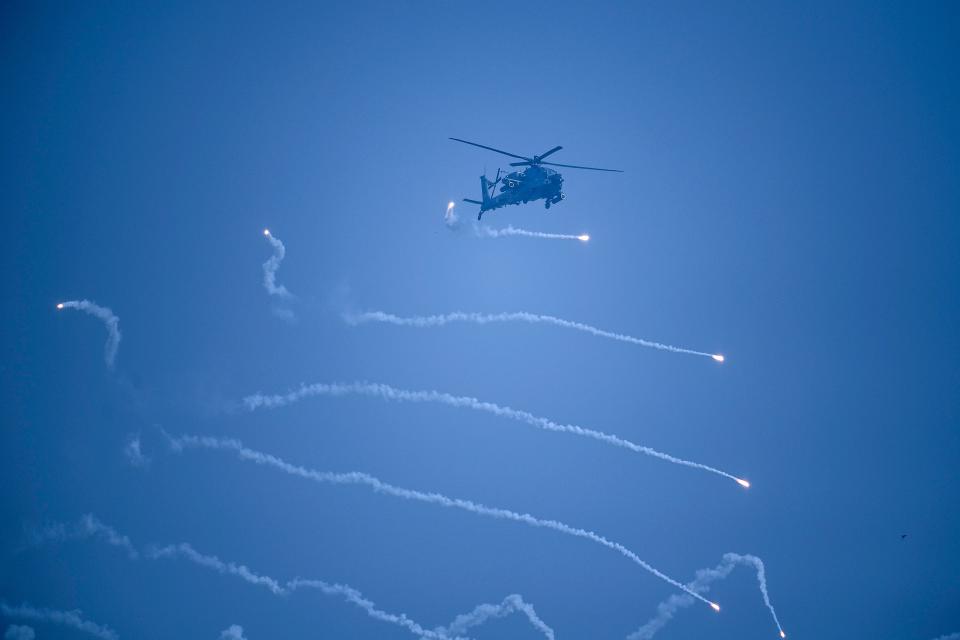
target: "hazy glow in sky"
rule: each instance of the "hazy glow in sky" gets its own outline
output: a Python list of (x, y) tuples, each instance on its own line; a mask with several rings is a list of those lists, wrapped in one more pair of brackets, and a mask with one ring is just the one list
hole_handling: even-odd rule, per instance
[[(338, 638), (413, 637), (342, 602), (298, 593), (282, 598), (190, 562), (153, 563), (101, 544), (26, 545), (23, 528), (94, 514), (145, 547), (179, 541), (288, 576), (323, 576), (330, 584), (355, 585), (383, 612), (403, 612), (428, 630), (516, 593), (562, 638), (624, 638), (681, 592), (595, 544), (377, 493), (315, 485), (218, 456), (173, 456), (161, 431), (215, 434), (310, 468), (361, 472), (425, 494), (457, 496), (602, 532), (669, 574), (692, 579), (731, 550), (763, 558), (770, 596), (791, 638), (935, 638), (959, 630), (960, 514), (959, 440), (956, 383), (960, 358), (959, 163), (956, 8), (948, 3), (840, 3), (709, 6), (561, 1), (512, 4), (506, 14), (483, 4), (375, 2), (237, 6), (175, 2), (159, 6), (20, 3), (3, 10), (1, 48), (5, 286), (0, 341), (0, 595), (6, 606), (74, 615), (122, 638), (215, 638), (230, 629), (250, 640), (317, 634)], [(719, 478), (562, 432), (549, 434), (487, 411), (349, 397), (298, 403), (278, 411), (244, 412), (238, 400), (254, 390), (288, 390), (314, 380), (383, 380), (397, 389), (436, 389), (558, 418), (689, 461), (706, 461), (737, 473)], [(562, 167), (564, 200), (546, 210), (541, 201), (489, 211), (475, 227), (479, 177), (507, 168), (512, 159), (447, 140), (453, 136), (512, 151), (562, 147), (572, 162), (624, 169), (617, 176)], [(678, 615), (656, 637), (777, 637), (756, 581), (743, 570), (710, 588), (721, 615), (698, 606)], [(528, 310), (542, 321), (448, 322), (440, 329), (344, 323), (342, 316), (367, 309), (408, 320), (458, 310)], [(475, 635), (547, 634), (521, 615), (490, 620)], [(0, 630), (29, 624), (40, 638), (68, 630), (0, 611)], [(647, 348), (595, 331), (699, 348), (694, 354)]]

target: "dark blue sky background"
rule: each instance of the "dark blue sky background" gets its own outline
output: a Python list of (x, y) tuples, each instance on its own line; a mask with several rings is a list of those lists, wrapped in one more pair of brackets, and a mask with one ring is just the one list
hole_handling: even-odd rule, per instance
[[(958, 13), (946, 3), (579, 3), (350, 2), (259, 5), (6, 3), (0, 11), (0, 200), (3, 209), (0, 476), (0, 598), (83, 612), (129, 638), (213, 638), (234, 622), (251, 638), (412, 638), (337, 599), (304, 592), (283, 598), (182, 561), (131, 561), (117, 550), (89, 540), (23, 550), (23, 526), (93, 513), (140, 544), (181, 542), (284, 580), (300, 575), (351, 584), (384, 608), (433, 626), (513, 592), (521, 593), (562, 638), (622, 638), (652, 616), (671, 588), (609, 550), (558, 534), (341, 487), (321, 487), (213, 453), (169, 454), (157, 429), (238, 437), (251, 446), (318, 469), (366, 471), (391, 482), (554, 518), (608, 535), (684, 582), (728, 551), (757, 554), (766, 560), (771, 597), (791, 638), (929, 638), (960, 629), (960, 435), (960, 255)], [(463, 410), (356, 398), (317, 398), (277, 411), (247, 414), (223, 409), (254, 391), (280, 392), (304, 382), (360, 380), (469, 395), (613, 433), (748, 477), (754, 488), (594, 443)], [(482, 239), (443, 227), (446, 201), (478, 196), (477, 176), (507, 159), (446, 140), (459, 136), (527, 155), (564, 145), (556, 161), (623, 168), (624, 175), (564, 171), (567, 200), (546, 214), (540, 203), (493, 212), (484, 221), (556, 233), (591, 233), (590, 244), (520, 238)], [(419, 314), (458, 310), (543, 312), (630, 334), (727, 355), (727, 363), (639, 348), (547, 326), (459, 325), (433, 330), (344, 325), (338, 314), (348, 308)], [(683, 612), (658, 638), (775, 638), (775, 631), (749, 572), (741, 568), (712, 591), (723, 613), (697, 605)], [(294, 324), (276, 317), (262, 283), (266, 225), (288, 248), (277, 278), (297, 295)], [(103, 367), (103, 326), (89, 315), (53, 309), (56, 301), (87, 297), (115, 310), (123, 336), (115, 373)], [(534, 638), (536, 632), (517, 616), (478, 629), (477, 638)], [(146, 471), (126, 464), (123, 442), (138, 431), (152, 463)], [(37, 625), (39, 638), (76, 637), (60, 628)]]

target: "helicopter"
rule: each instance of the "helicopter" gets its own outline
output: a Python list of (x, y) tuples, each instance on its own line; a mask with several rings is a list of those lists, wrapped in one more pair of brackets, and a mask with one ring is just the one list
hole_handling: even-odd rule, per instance
[[(501, 171), (498, 167), (496, 178), (491, 183), (485, 175), (480, 176), (481, 186), (481, 201), (465, 198), (465, 202), (481, 205), (477, 220), (481, 220), (483, 213), (508, 205), (516, 205), (542, 199), (546, 209), (566, 198), (562, 191), (563, 178), (559, 172), (543, 165), (610, 172), (624, 172), (621, 170), (544, 162), (545, 158), (562, 149), (562, 146), (556, 146), (542, 154), (526, 157), (451, 136), (451, 140), (489, 150), (520, 160), (509, 164), (514, 167), (528, 167), (525, 169), (511, 172), (501, 177)], [(497, 194), (498, 184), (500, 189)]]

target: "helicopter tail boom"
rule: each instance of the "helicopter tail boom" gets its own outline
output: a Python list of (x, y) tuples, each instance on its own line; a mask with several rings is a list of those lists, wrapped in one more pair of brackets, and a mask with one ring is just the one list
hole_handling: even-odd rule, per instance
[(491, 202), (491, 199), (489, 194), (490, 190), (490, 184), (485, 175), (480, 176), (481, 185), (482, 201), (481, 205), (483, 209), (489, 208), (488, 207)]
[(495, 186), (496, 183), (491, 184), (483, 174), (480, 178), (481, 186), (481, 193), (482, 200), (480, 201), (468, 198), (463, 199), (465, 202), (480, 205), (480, 211), (478, 215), (478, 220), (482, 219), (482, 216), (484, 212), (492, 208), (493, 201), (490, 195), (491, 186)]

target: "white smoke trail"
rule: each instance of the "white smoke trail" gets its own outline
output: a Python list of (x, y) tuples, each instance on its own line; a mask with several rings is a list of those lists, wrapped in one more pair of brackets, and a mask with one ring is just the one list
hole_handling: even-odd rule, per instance
[(265, 229), (263, 233), (274, 249), (274, 253), (267, 261), (263, 263), (264, 281), (264, 286), (268, 294), (284, 298), (292, 297), (292, 294), (287, 290), (285, 286), (276, 284), (276, 274), (282, 261), (285, 256), (285, 246), (279, 239), (272, 235), (268, 229)]
[(936, 638), (935, 640), (960, 640), (960, 632), (956, 632)]
[(64, 611), (46, 608), (37, 608), (26, 603), (16, 606), (9, 605), (5, 602), (0, 601), (0, 614), (5, 617), (33, 620), (40, 622), (57, 624), (75, 629), (86, 633), (102, 640), (118, 640), (118, 634), (110, 628), (84, 619), (80, 610)]
[(474, 224), (475, 233), (481, 237), (497, 238), (511, 236), (519, 236), (544, 239), (567, 240), (575, 240), (583, 242), (589, 241), (590, 236), (586, 234), (575, 235), (571, 234), (561, 234), (532, 231), (514, 227), (511, 224), (504, 228), (496, 229)]
[[(150, 559), (183, 558), (203, 567), (224, 575), (234, 576), (252, 585), (264, 588), (278, 596), (285, 596), (294, 591), (305, 589), (319, 590), (326, 595), (338, 596), (361, 609), (371, 618), (399, 626), (418, 636), (432, 640), (465, 640), (449, 629), (480, 625), (489, 617), (503, 617), (515, 611), (523, 612), (537, 629), (549, 628), (537, 616), (532, 606), (524, 602), (519, 595), (513, 595), (504, 600), (498, 613), (491, 613), (481, 617), (481, 609), (494, 605), (481, 605), (473, 613), (458, 617), (447, 630), (440, 628), (430, 631), (401, 613), (393, 614), (379, 609), (358, 590), (348, 585), (330, 583), (315, 579), (295, 578), (284, 583), (274, 578), (254, 572), (245, 565), (222, 560), (217, 556), (204, 554), (198, 551), (188, 542), (158, 547), (148, 547), (143, 555)], [(131, 558), (140, 557), (128, 537), (122, 536), (91, 514), (86, 514), (75, 525), (53, 524), (34, 534), (34, 542), (54, 541), (61, 542), (68, 539), (98, 537), (111, 545), (127, 549)], [(181, 440), (171, 438), (171, 444), (178, 449), (183, 447)]]
[(143, 453), (140, 433), (128, 434), (123, 450), (124, 455), (127, 461), (131, 466), (143, 469), (149, 468), (151, 460), (148, 456)]
[(243, 627), (237, 624), (233, 624), (221, 632), (220, 640), (247, 640), (244, 634)]
[(378, 397), (386, 400), (410, 402), (431, 402), (456, 407), (463, 407), (512, 419), (545, 430), (572, 434), (593, 439), (676, 464), (711, 472), (733, 480), (745, 487), (750, 487), (748, 482), (729, 473), (703, 464), (679, 458), (613, 435), (575, 425), (560, 424), (527, 412), (465, 396), (457, 396), (436, 391), (413, 391), (395, 388), (385, 384), (361, 382), (349, 383), (339, 383), (303, 385), (299, 389), (283, 395), (267, 396), (259, 393), (246, 397), (243, 401), (247, 408), (252, 411), (260, 407), (269, 408), (281, 407), (311, 396), (341, 396), (351, 394)]
[(459, 615), (446, 628), (438, 628), (434, 631), (448, 635), (465, 633), (469, 628), (484, 624), (488, 619), (505, 617), (515, 612), (520, 612), (525, 615), (533, 627), (539, 631), (549, 640), (555, 640), (554, 630), (546, 624), (537, 614), (533, 606), (525, 602), (519, 594), (510, 594), (499, 604), (480, 604), (472, 612)]
[(455, 209), (457, 203), (450, 201), (447, 206), (444, 216), (444, 222), (449, 229), (454, 230), (459, 229), (460, 221)]
[(96, 317), (103, 321), (108, 331), (108, 337), (105, 347), (105, 361), (108, 368), (113, 369), (121, 337), (119, 326), (119, 319), (109, 308), (100, 306), (91, 301), (85, 299), (68, 301), (56, 304), (58, 310), (69, 308), (78, 309)]
[(651, 566), (631, 550), (592, 531), (571, 526), (559, 521), (538, 518), (531, 515), (500, 508), (491, 507), (472, 501), (449, 497), (438, 493), (430, 493), (398, 487), (384, 482), (373, 476), (360, 472), (335, 473), (312, 470), (292, 464), (272, 455), (246, 448), (238, 440), (186, 435), (169, 440), (173, 449), (179, 451), (186, 447), (233, 451), (242, 460), (273, 467), (289, 474), (321, 483), (339, 485), (364, 485), (377, 492), (404, 499), (460, 509), (496, 519), (512, 520), (533, 527), (550, 529), (572, 536), (586, 539), (616, 551), (655, 576), (718, 610), (718, 606), (682, 584)]
[(307, 588), (316, 589), (327, 595), (338, 595), (362, 609), (372, 618), (406, 628), (412, 633), (421, 637), (436, 640), (448, 638), (454, 640), (457, 636), (450, 636), (440, 631), (429, 631), (403, 614), (394, 614), (382, 611), (376, 608), (373, 602), (367, 599), (357, 590), (346, 585), (332, 584), (317, 580), (296, 578), (287, 583), (288, 589), (293, 590)]
[[(713, 582), (725, 579), (738, 564), (753, 567), (756, 571), (758, 583), (764, 602), (772, 617), (781, 638), (786, 637), (769, 598), (764, 565), (760, 558), (752, 555), (742, 555), (734, 553), (726, 553), (717, 567), (698, 570), (693, 581), (687, 584), (690, 591), (705, 593), (709, 591)], [(656, 615), (636, 631), (628, 636), (626, 640), (649, 640), (673, 618), (677, 611), (693, 604), (693, 599), (685, 595), (674, 595), (658, 605)]]
[(101, 521), (92, 514), (88, 513), (83, 515), (78, 522), (68, 526), (61, 523), (48, 524), (42, 527), (30, 529), (27, 533), (30, 544), (39, 545), (48, 542), (63, 542), (67, 540), (98, 537), (110, 545), (124, 549), (132, 560), (139, 557), (138, 552), (128, 537), (120, 534), (114, 529)]
[(147, 552), (147, 556), (152, 559), (179, 557), (183, 557), (199, 565), (213, 570), (222, 574), (235, 576), (253, 585), (265, 587), (275, 595), (283, 595), (287, 591), (273, 578), (259, 575), (253, 572), (244, 565), (237, 565), (231, 562), (224, 562), (215, 556), (198, 553), (188, 542), (174, 545), (170, 545), (160, 548), (152, 548)]
[(31, 626), (25, 625), (18, 625), (14, 624), (9, 626), (3, 636), (5, 640), (35, 640), (36, 636), (35, 630)]
[[(265, 588), (275, 595), (284, 596), (296, 590), (308, 588), (319, 590), (326, 594), (339, 596), (362, 609), (372, 618), (401, 626), (422, 637), (438, 640), (449, 638), (441, 633), (427, 630), (402, 614), (396, 615), (377, 609), (373, 602), (363, 597), (361, 592), (347, 585), (331, 584), (318, 580), (296, 578), (284, 584), (274, 578), (256, 573), (244, 565), (222, 560), (216, 556), (201, 553), (187, 542), (159, 547), (149, 547), (144, 554), (148, 559), (184, 558), (200, 566), (224, 575), (234, 576), (252, 585)], [(52, 541), (98, 536), (109, 544), (126, 548), (131, 558), (137, 558), (138, 554), (126, 536), (121, 536), (113, 529), (97, 520), (95, 516), (87, 514), (75, 525), (54, 524), (49, 526), (34, 536), (35, 542)]]
[(542, 323), (575, 330), (618, 341), (670, 352), (708, 357), (722, 362), (724, 358), (719, 355), (670, 345), (603, 330), (593, 326), (548, 315), (535, 314), (527, 312), (511, 312), (488, 314), (461, 311), (438, 315), (403, 317), (379, 311), (372, 311), (354, 314), (344, 314), (343, 318), (349, 324), (354, 325), (367, 322), (377, 322), (403, 326), (423, 328), (437, 327), (456, 322), (465, 322), (483, 325), (493, 323), (515, 322)]

